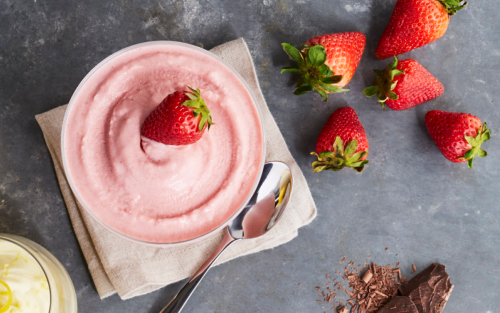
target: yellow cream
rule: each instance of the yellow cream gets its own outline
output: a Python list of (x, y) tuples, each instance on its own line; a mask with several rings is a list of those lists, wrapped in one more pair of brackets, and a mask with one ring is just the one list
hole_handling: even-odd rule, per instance
[(0, 240), (0, 313), (48, 313), (50, 306), (50, 292), (47, 279), (40, 265), (29, 253), (19, 246), (8, 241)]

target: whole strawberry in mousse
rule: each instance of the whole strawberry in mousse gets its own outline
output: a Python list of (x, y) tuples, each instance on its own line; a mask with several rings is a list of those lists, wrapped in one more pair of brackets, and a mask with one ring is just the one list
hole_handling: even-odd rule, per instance
[(405, 110), (438, 97), (444, 93), (444, 87), (434, 76), (415, 60), (409, 59), (398, 61), (397, 57), (394, 57), (395, 60), (383, 71), (379, 70), (374, 70), (378, 75), (375, 80), (375, 86), (365, 88), (363, 92), (367, 97), (371, 97), (379, 93), (377, 100), (385, 111), (385, 105), (394, 110)]
[(398, 0), (396, 4), (388, 25), (384, 31), (375, 53), (378, 59), (383, 59), (399, 55), (428, 44), (442, 37), (445, 33), (449, 24), (450, 16), (455, 14), (459, 10), (463, 8), (468, 3), (461, 0)]
[(435, 110), (427, 112), (425, 118), (425, 122), (430, 135), (438, 148), (447, 159), (455, 163), (468, 162), (468, 167), (473, 168), (473, 160), (476, 155), (480, 157), (484, 157), (488, 154), (481, 147), (482, 143), (490, 139), (490, 132), (485, 123), (483, 125), (480, 119), (468, 113), (458, 113)]
[(289, 72), (296, 73), (303, 76), (296, 85), (294, 95), (300, 95), (308, 92), (314, 90), (320, 94), (326, 101), (328, 93), (348, 92), (348, 89), (342, 89), (352, 78), (362, 56), (366, 42), (366, 36), (359, 32), (347, 32), (317, 36), (307, 41), (300, 51), (288, 43), (283, 43), (282, 46), (291, 59), (298, 63), (296, 67), (284, 67), (280, 73)]
[(188, 145), (197, 142), (202, 136), (206, 128), (210, 129), (212, 122), (211, 114), (205, 102), (201, 96), (199, 89), (195, 90), (189, 86), (190, 92), (182, 91), (177, 91), (167, 96), (153, 112), (151, 112), (144, 122), (141, 129), (141, 134), (146, 137), (155, 141), (168, 145)]
[(333, 112), (321, 131), (316, 144), (316, 152), (310, 153), (317, 156), (319, 160), (312, 163), (313, 171), (318, 172), (325, 170), (337, 171), (349, 166), (358, 172), (362, 172), (365, 165), (369, 162), (366, 158), (369, 151), (369, 144), (363, 127), (359, 120), (355, 110), (349, 107), (342, 107)]

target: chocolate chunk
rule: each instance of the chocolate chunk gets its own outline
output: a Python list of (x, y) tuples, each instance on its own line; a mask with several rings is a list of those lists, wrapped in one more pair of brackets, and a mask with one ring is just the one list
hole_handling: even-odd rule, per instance
[(396, 296), (388, 303), (381, 309), (377, 312), (380, 313), (418, 313), (417, 309), (413, 302), (407, 297), (401, 296)]
[(446, 272), (446, 267), (443, 265), (438, 263), (434, 263), (405, 284), (399, 287), (399, 291), (403, 296), (407, 296), (415, 305), (419, 313), (441, 313), (443, 310), (450, 296), (454, 286), (451, 284), (449, 275)]
[(369, 270), (367, 270), (363, 276), (362, 279), (365, 283), (366, 284), (368, 284), (371, 279), (373, 276), (372, 272)]

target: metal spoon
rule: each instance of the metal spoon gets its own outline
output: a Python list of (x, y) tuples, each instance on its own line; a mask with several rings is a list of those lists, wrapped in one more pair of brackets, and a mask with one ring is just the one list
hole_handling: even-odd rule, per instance
[(225, 231), (225, 235), (222, 241), (214, 252), (194, 275), (170, 302), (163, 309), (160, 313), (173, 313), (180, 312), (191, 295), (210, 268), (226, 248), (237, 240), (255, 238), (264, 234), (268, 231), (279, 221), (283, 214), (288, 203), (292, 189), (292, 177), (291, 172), (288, 166), (281, 162), (271, 162), (264, 165), (262, 176), (255, 192), (249, 202), (241, 212), (227, 227)]

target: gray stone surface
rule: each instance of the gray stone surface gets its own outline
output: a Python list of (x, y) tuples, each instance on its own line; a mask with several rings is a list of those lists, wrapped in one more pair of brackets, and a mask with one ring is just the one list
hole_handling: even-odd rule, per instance
[[(66, 266), (75, 284), (80, 312), (156, 312), (181, 288), (179, 283), (142, 297), (123, 302), (116, 296), (101, 301), (98, 297), (70, 224), (58, 187), (50, 158), (34, 116), (67, 102), (80, 81), (97, 63), (110, 54), (129, 45), (150, 40), (177, 40), (209, 48), (239, 37), (245, 38), (251, 50), (264, 94), (292, 153), (305, 173), (318, 207), (318, 216), (312, 224), (300, 230), (299, 237), (284, 246), (232, 261), (211, 271), (187, 306), (185, 312), (323, 312), (331, 309), (315, 302), (318, 297), (314, 287), (324, 281), (325, 274), (342, 269), (338, 261), (344, 256), (358, 264), (369, 259), (379, 264), (400, 263), (404, 275), (410, 276), (412, 262), (421, 270), (433, 262), (444, 262), (456, 287), (444, 312), (498, 312), (500, 233), (498, 138), (500, 119), (499, 101), (500, 41), (497, 17), (500, 12), (500, 1), (471, 1), (467, 9), (453, 17), (446, 35), (437, 42), (404, 55), (418, 60), (444, 84), (446, 91), (440, 98), (406, 111), (382, 111), (373, 99), (366, 99), (360, 91), (373, 80), (372, 68), (385, 68), (388, 61), (377, 60), (374, 55), (377, 42), (392, 12), (395, 0), (347, 0), (181, 1), (123, 0), (119, 1), (61, 0), (1, 0), (0, 6), (0, 231), (25, 236), (45, 246)], [(279, 74), (280, 67), (290, 64), (279, 43), (288, 42), (298, 45), (316, 35), (344, 31), (361, 31), (367, 35), (367, 46), (359, 68), (349, 86), (351, 93), (331, 96), (325, 104), (318, 95), (293, 96), (291, 87), (295, 79), (291, 74)], [(349, 170), (317, 174), (310, 170), (315, 140), (323, 124), (334, 109), (346, 105), (353, 106), (365, 127), (370, 144), (370, 163), (361, 175)], [(484, 145), (490, 156), (476, 161), (474, 170), (447, 161), (436, 148), (425, 129), (424, 114), (431, 109), (469, 112), (488, 122), (494, 138)]]

